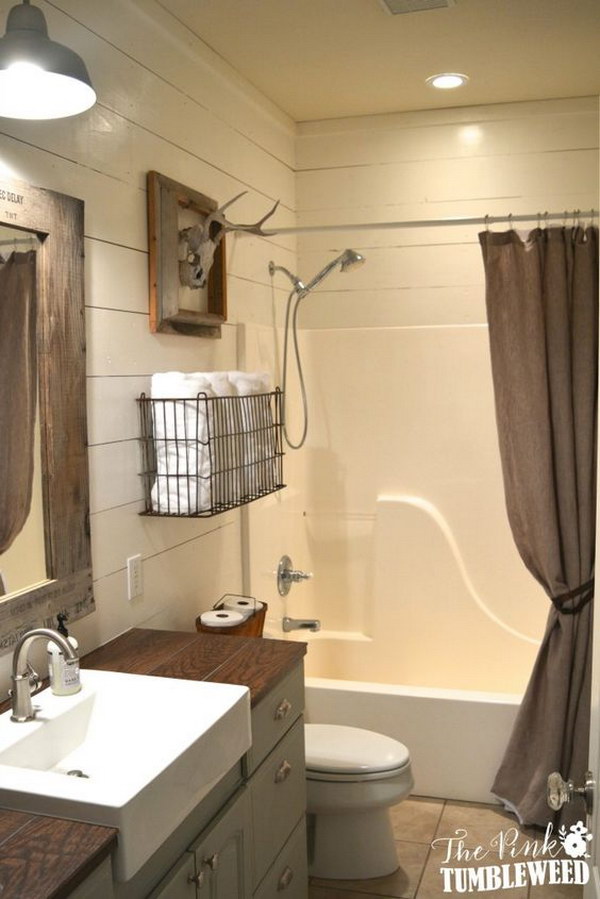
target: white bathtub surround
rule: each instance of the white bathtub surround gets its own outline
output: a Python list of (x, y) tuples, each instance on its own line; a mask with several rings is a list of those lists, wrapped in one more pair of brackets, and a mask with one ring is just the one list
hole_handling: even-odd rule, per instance
[[(362, 117), (301, 123), (298, 140), (298, 225), (354, 225), (351, 231), (299, 234), (298, 271), (311, 271), (349, 244), (368, 260), (346, 283), (325, 282), (303, 305), (301, 325), (312, 429), (304, 455), (306, 491), (294, 538), (284, 549), (316, 576), (287, 614), (321, 618), (323, 631), (374, 636), (379, 616), (384, 643), (314, 641), (315, 667), (308, 658), (309, 673), (341, 678), (516, 693), (523, 692), (545, 624), (547, 605), (542, 589), (530, 578), (515, 549), (506, 516), (496, 432), (484, 295), (484, 274), (475, 226), (371, 230), (359, 224), (488, 215), (598, 206), (598, 103), (586, 98)], [(384, 525), (378, 497), (414, 497), (424, 505), (390, 510)], [(258, 542), (253, 569), (261, 580), (268, 563)], [(447, 537), (448, 532), (462, 562), (462, 572)], [(408, 623), (420, 627), (412, 642)], [(387, 581), (378, 597), (377, 578)]]
[(490, 788), (519, 707), (521, 695), (447, 690), (309, 677), (306, 682), (307, 720), (312, 723), (331, 723), (363, 728), (382, 733), (409, 746), (415, 783), (415, 792), (419, 795), (480, 802), (494, 801)]

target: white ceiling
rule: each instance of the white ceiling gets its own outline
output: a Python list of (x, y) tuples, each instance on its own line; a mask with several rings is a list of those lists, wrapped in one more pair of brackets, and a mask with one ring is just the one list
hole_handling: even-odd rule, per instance
[[(378, 0), (159, 0), (160, 4), (180, 20), (249, 81), (296, 121), (421, 109), (600, 94), (600, 0), (457, 0), (454, 7), (391, 16)], [(460, 71), (471, 75), (469, 85), (456, 91), (443, 92), (425, 86), (425, 77), (441, 71)]]

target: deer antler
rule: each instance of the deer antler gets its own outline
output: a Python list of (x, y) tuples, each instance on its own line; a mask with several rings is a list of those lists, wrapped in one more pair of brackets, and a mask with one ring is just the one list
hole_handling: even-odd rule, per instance
[(205, 228), (209, 227), (214, 222), (221, 224), (221, 232), (217, 239), (223, 236), (224, 233), (235, 231), (242, 231), (259, 235), (263, 235), (262, 226), (266, 220), (270, 218), (275, 212), (281, 202), (277, 200), (271, 209), (260, 219), (256, 223), (250, 224), (238, 224), (228, 221), (223, 214), (226, 209), (248, 192), (244, 191), (234, 197), (208, 216), (204, 223)]

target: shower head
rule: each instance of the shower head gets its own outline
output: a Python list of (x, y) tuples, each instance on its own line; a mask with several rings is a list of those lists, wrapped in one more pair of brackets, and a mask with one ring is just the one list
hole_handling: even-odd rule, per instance
[(364, 256), (357, 252), (351, 249), (346, 249), (342, 255), (340, 261), (341, 267), (341, 271), (344, 272), (361, 265), (366, 261)]
[(365, 258), (362, 255), (351, 249), (347, 249), (323, 268), (304, 288), (305, 292), (307, 293), (314, 289), (325, 277), (339, 265), (342, 273), (365, 262)]
[(269, 273), (272, 277), (276, 271), (280, 271), (287, 275), (294, 286), (294, 289), (298, 295), (304, 297), (311, 291), (332, 271), (339, 265), (342, 273), (364, 263), (365, 259), (361, 254), (351, 249), (346, 249), (337, 257), (326, 265), (308, 284), (304, 284), (298, 277), (294, 275), (286, 268), (282, 266), (276, 265), (271, 261), (269, 264)]

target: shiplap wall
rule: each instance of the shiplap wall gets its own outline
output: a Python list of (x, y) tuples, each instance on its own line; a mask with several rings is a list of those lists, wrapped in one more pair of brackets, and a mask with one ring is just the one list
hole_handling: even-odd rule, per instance
[[(598, 207), (598, 108), (597, 97), (358, 118), (300, 124), (297, 145), (298, 225), (358, 223), (355, 230), (299, 236), (299, 275), (307, 279), (347, 245), (366, 255), (366, 265), (349, 273), (331, 275), (303, 305), (301, 318), (311, 412), (305, 498), (304, 541), (316, 579), (296, 597), (294, 611), (320, 617), (327, 630), (373, 634), (378, 616), (384, 630), (387, 610), (377, 607), (376, 572), (375, 503), (378, 495), (419, 497), (434, 505), (448, 521), (475, 587), (486, 604), (508, 625), (539, 637), (547, 609), (542, 593), (519, 560), (507, 526), (497, 449), (484, 299), (483, 271), (476, 227), (440, 227), (424, 229), (365, 230), (360, 223)], [(447, 682), (437, 662), (444, 635), (435, 634), (437, 603), (445, 609), (454, 602), (448, 578), (432, 586), (430, 576), (438, 560), (433, 556), (416, 574), (409, 561), (423, 548), (411, 545), (411, 527), (396, 536), (396, 565), (387, 575), (395, 602), (427, 610), (422, 634), (396, 626), (386, 662), (381, 644), (358, 672), (359, 645), (328, 653), (328, 674), (386, 680), (385, 664), (397, 674), (405, 639), (423, 647), (419, 665), (413, 660), (403, 682), (441, 686), (466, 684)], [(504, 689), (521, 689), (536, 648), (522, 643), (522, 672), (516, 671), (518, 651), (512, 660)], [(486, 623), (474, 603), (472, 619), (463, 622), (468, 644), (477, 645)], [(485, 669), (476, 660), (474, 676)]]
[[(86, 296), (89, 454), (91, 486), (91, 521), (96, 612), (72, 628), (86, 651), (134, 625), (193, 629), (195, 616), (225, 593), (243, 589), (240, 511), (201, 521), (139, 518), (141, 490), (138, 453), (136, 396), (147, 388), (153, 371), (227, 369), (246, 365), (276, 372), (276, 327), (285, 289), (270, 280), (267, 269), (270, 257), (295, 268), (295, 241), (291, 238), (269, 240), (243, 235), (230, 237), (227, 244), (229, 320), (219, 341), (149, 333), (148, 321), (146, 171), (154, 169), (222, 202), (243, 190), (249, 191), (227, 214), (235, 221), (255, 221), (279, 198), (276, 222), (285, 227), (295, 223), (295, 125), (153, 0), (104, 0), (57, 0), (51, 4), (40, 0), (52, 37), (76, 49), (85, 59), (100, 99), (95, 109), (63, 122), (1, 122), (0, 127), (0, 169), (4, 175), (82, 198), (85, 202)], [(136, 552), (143, 554), (144, 597), (128, 602), (124, 560)], [(13, 1), (1, 0), (0, 18), (3, 22)], [(7, 658), (0, 672), (6, 687)]]

